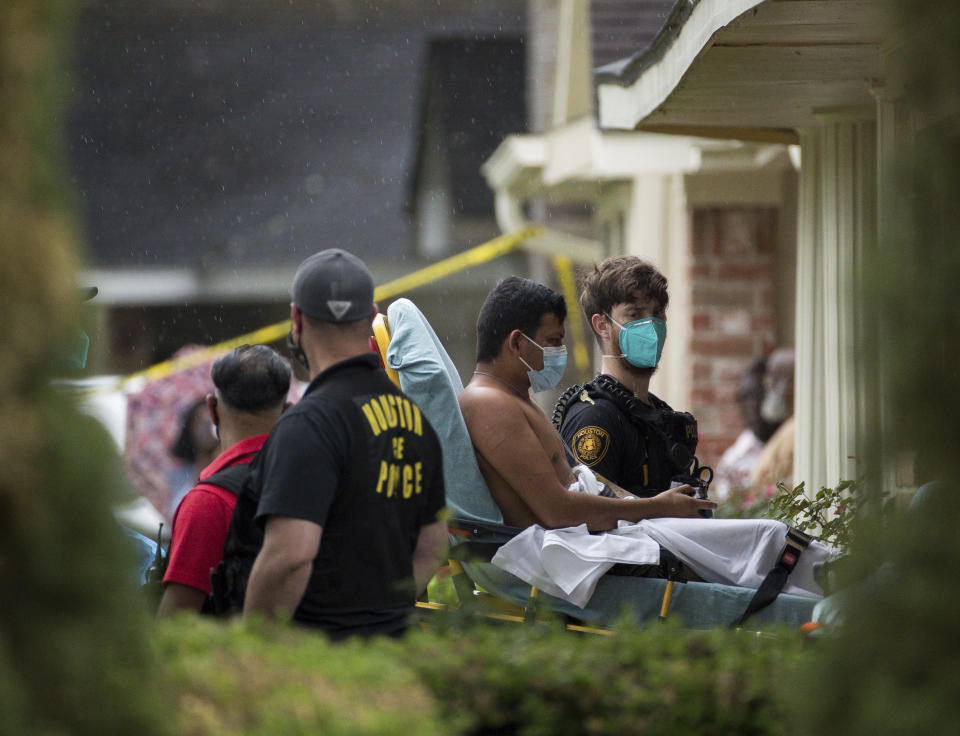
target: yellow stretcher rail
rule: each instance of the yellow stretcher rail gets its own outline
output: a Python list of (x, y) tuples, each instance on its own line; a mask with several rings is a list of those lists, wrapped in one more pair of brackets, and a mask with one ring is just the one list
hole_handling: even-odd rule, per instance
[[(384, 301), (459, 272), (488, 262), (522, 247), (523, 243), (544, 231), (540, 226), (531, 226), (515, 232), (502, 235), (487, 242), (376, 287), (374, 291), (374, 301)], [(90, 389), (87, 393), (95, 393), (119, 390), (138, 380), (149, 382), (207, 362), (243, 344), (267, 344), (283, 338), (289, 330), (290, 320), (285, 320), (201, 349), (184, 356), (165, 361), (117, 379), (115, 383)], [(588, 358), (582, 322), (574, 317), (578, 312), (572, 260), (567, 256), (559, 255), (554, 258), (554, 263), (571, 318), (570, 323), (574, 346), (573, 355), (578, 372), (583, 378), (588, 372)]]

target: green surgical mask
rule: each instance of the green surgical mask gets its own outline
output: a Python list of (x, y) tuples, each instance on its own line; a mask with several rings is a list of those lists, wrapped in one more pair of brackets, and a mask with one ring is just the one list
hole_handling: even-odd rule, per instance
[(618, 355), (606, 355), (602, 357), (621, 357), (626, 359), (628, 363), (639, 368), (655, 368), (659, 363), (666, 337), (666, 324), (664, 320), (654, 317), (650, 317), (632, 321), (623, 326), (609, 315), (609, 319), (621, 328), (618, 341), (622, 353)]

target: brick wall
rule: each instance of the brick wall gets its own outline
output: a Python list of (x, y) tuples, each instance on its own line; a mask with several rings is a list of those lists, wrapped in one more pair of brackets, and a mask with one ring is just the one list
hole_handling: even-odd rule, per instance
[(690, 352), (692, 376), (689, 407), (698, 420), (700, 436), (698, 455), (702, 463), (714, 466), (724, 451), (735, 439), (744, 426), (734, 398), (740, 378), (753, 357), (768, 352), (775, 346), (776, 334), (775, 288), (776, 270), (777, 209), (767, 208), (695, 208), (691, 213), (690, 242), (691, 333)]

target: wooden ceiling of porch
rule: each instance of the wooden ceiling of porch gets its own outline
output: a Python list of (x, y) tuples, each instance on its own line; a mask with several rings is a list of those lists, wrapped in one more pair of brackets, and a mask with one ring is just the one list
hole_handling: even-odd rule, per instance
[[(643, 101), (652, 111), (634, 125), (640, 130), (768, 141), (793, 142), (797, 129), (813, 125), (819, 112), (875, 105), (871, 90), (882, 83), (884, 32), (879, 3), (871, 0), (767, 0), (718, 30), (682, 75), (678, 84), (662, 101)], [(600, 83), (629, 87), (643, 75), (656, 74), (658, 66), (671, 63), (672, 48), (658, 61), (645, 63), (641, 54), (615, 74), (598, 74)], [(676, 46), (686, 43), (682, 29), (674, 28)]]

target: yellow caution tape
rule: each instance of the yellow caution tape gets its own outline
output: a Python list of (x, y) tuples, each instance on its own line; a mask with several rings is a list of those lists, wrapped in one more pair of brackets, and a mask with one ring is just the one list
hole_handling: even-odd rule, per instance
[(513, 233), (504, 235), (456, 255), (445, 259), (422, 269), (389, 282), (376, 288), (374, 294), (374, 301), (385, 300), (461, 271), (482, 264), (506, 254), (517, 248), (522, 242), (538, 234), (543, 228), (532, 226)]
[[(376, 287), (374, 293), (374, 301), (383, 301), (472, 267), (480, 265), (506, 254), (517, 248), (526, 240), (540, 233), (543, 228), (532, 226), (513, 233), (506, 234), (458, 254)], [(115, 383), (90, 389), (87, 394), (120, 390), (132, 382), (142, 379), (150, 382), (207, 362), (244, 344), (265, 344), (277, 341), (289, 333), (290, 321), (285, 320), (196, 351), (181, 357), (168, 360), (117, 379)]]
[(580, 313), (576, 289), (573, 264), (570, 258), (564, 255), (558, 255), (553, 258), (554, 265), (565, 301), (568, 309), (568, 321), (573, 339), (573, 350), (574, 362), (581, 382), (589, 380), (589, 359), (584, 328)]

